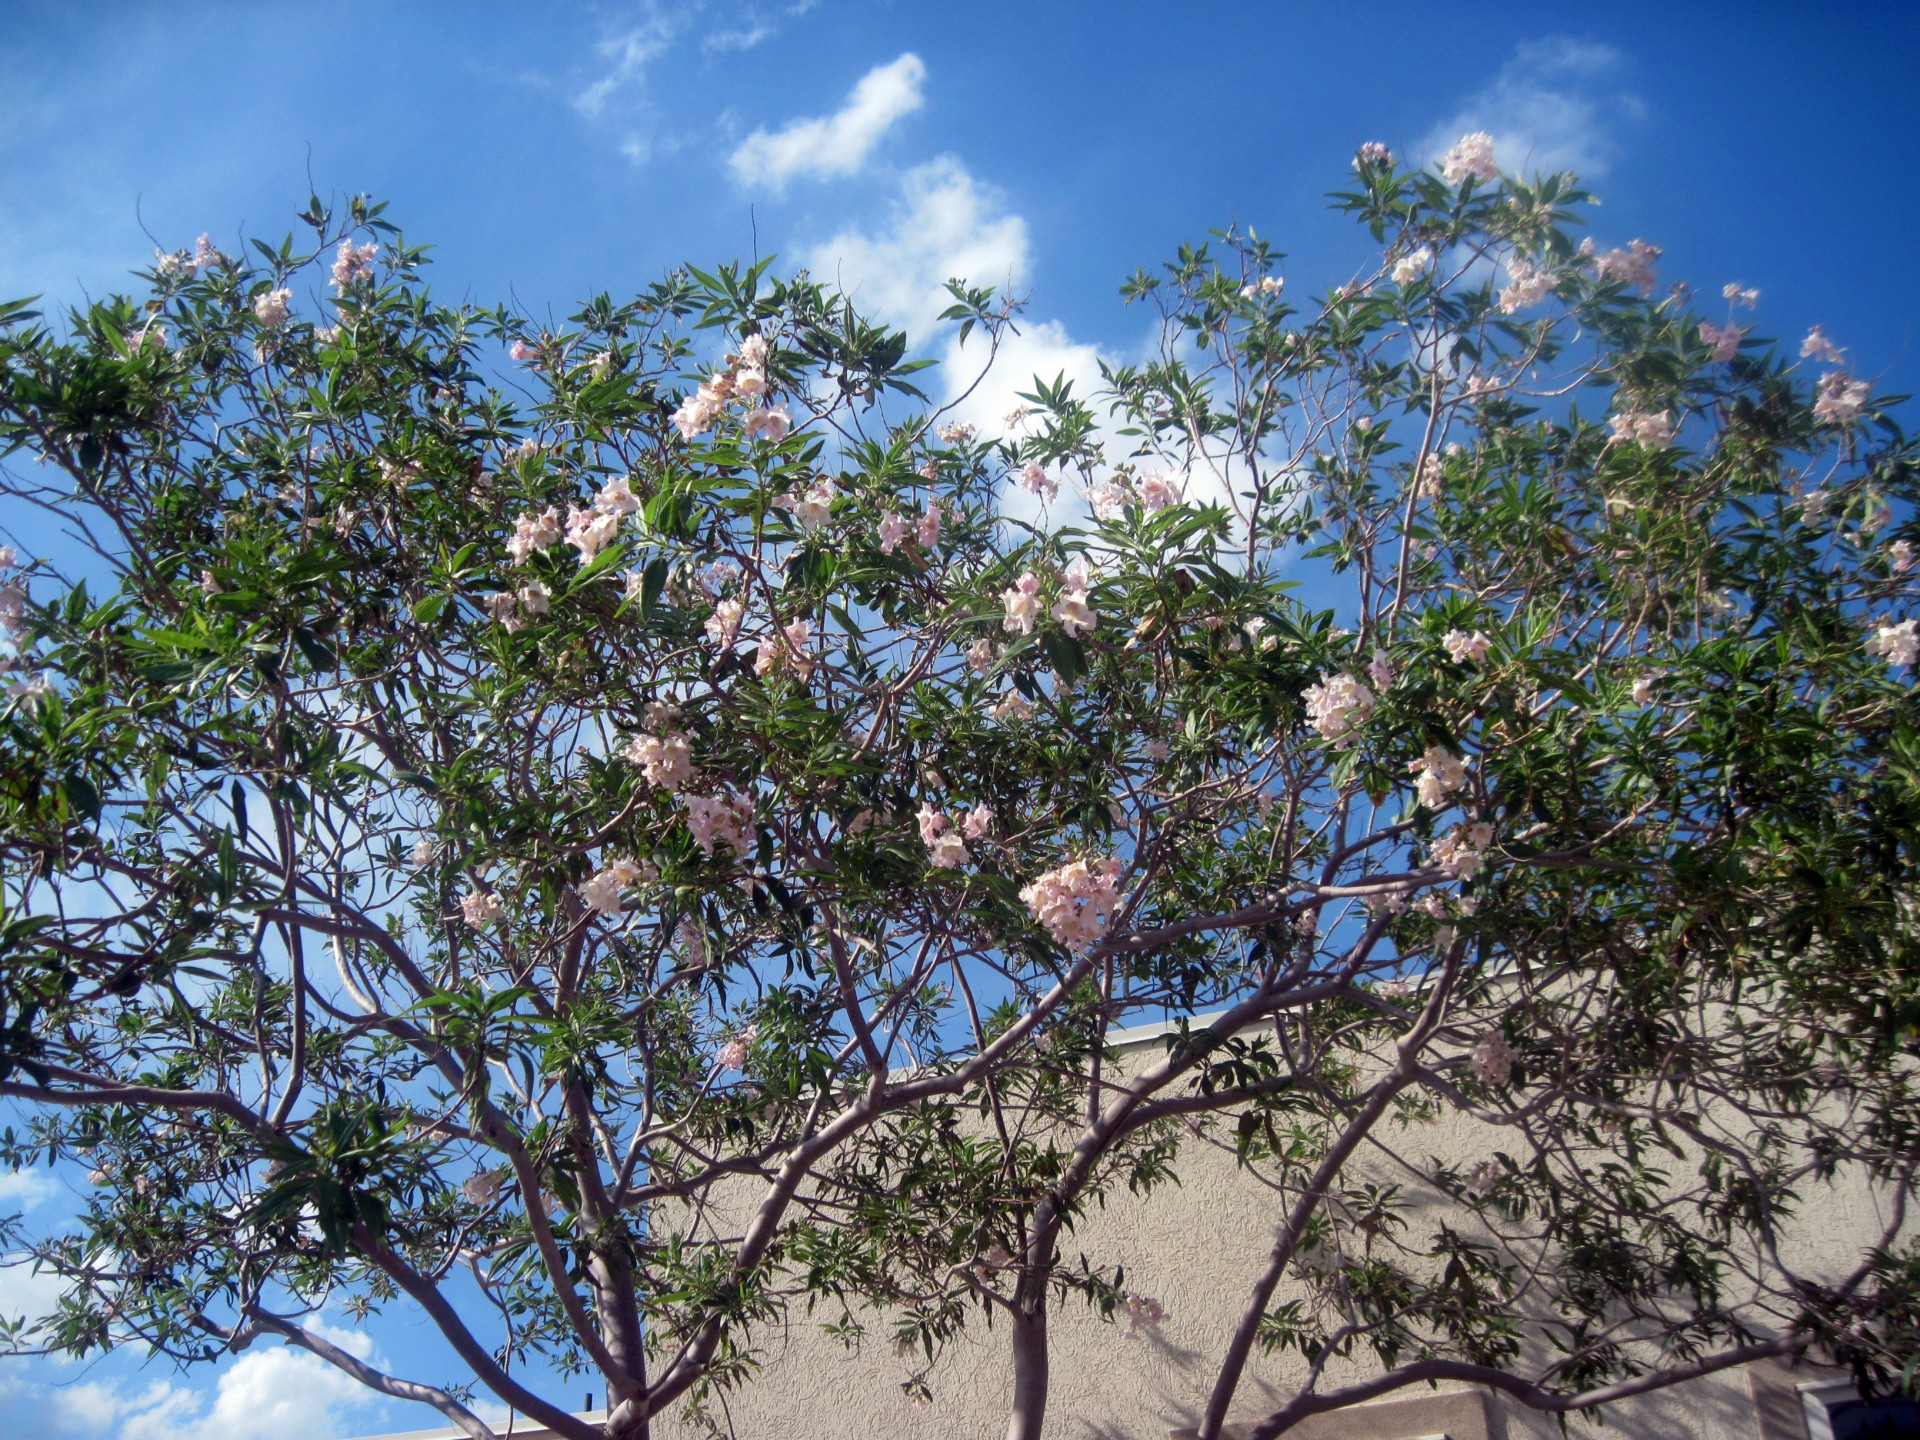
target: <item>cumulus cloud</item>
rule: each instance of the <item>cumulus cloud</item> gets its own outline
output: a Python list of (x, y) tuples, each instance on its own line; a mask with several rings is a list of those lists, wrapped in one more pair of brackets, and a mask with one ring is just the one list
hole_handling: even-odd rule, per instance
[(907, 53), (868, 72), (851, 91), (844, 105), (830, 116), (797, 118), (775, 132), (757, 129), (731, 153), (729, 164), (741, 182), (781, 188), (794, 177), (848, 175), (858, 170), (879, 140), (898, 120), (922, 107), (925, 66), (915, 54)]
[(1564, 36), (1521, 43), (1490, 84), (1467, 98), (1456, 113), (1429, 132), (1423, 144), (1429, 158), (1440, 155), (1462, 134), (1483, 130), (1494, 136), (1496, 160), (1503, 170), (1524, 172), (1574, 170), (1586, 179), (1605, 174), (1619, 153), (1622, 130), (1645, 116), (1645, 102), (1623, 85), (1627, 58), (1614, 46)]
[(16, 1209), (23, 1212), (54, 1195), (58, 1188), (48, 1173), (42, 1170), (29, 1169), (16, 1171), (0, 1172), (0, 1214)]
[[(162, 1378), (138, 1380), (108, 1379), (61, 1385), (38, 1384), (17, 1375), (0, 1377), (0, 1407), (39, 1440), (281, 1440), (332, 1440), (382, 1422), (389, 1407), (385, 1400), (310, 1353), (289, 1347), (262, 1345), (223, 1365), (212, 1388), (193, 1387)], [(364, 1336), (321, 1324), (331, 1340), (364, 1355), (371, 1352)]]

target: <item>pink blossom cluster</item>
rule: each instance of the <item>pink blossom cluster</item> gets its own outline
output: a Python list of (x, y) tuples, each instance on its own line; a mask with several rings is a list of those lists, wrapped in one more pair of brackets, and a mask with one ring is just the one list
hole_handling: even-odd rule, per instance
[(604, 916), (617, 916), (623, 908), (623, 893), (637, 882), (658, 877), (651, 866), (643, 865), (629, 857), (610, 857), (606, 865), (576, 888), (581, 900), (594, 912)]
[(476, 930), (480, 930), (505, 918), (505, 909), (500, 897), (492, 891), (477, 890), (468, 893), (461, 900), (462, 918), (467, 925)]
[(977, 432), (972, 424), (964, 422), (950, 422), (938, 428), (938, 437), (943, 444), (963, 446), (969, 444), (975, 439)]
[(1491, 1195), (1505, 1173), (1505, 1167), (1500, 1161), (1493, 1159), (1484, 1159), (1474, 1164), (1466, 1173), (1464, 1187), (1468, 1193), (1476, 1198), (1484, 1198)]
[(370, 273), (378, 247), (371, 242), (355, 247), (350, 239), (344, 239), (340, 242), (331, 271), (331, 279), (336, 292), (343, 293), (355, 283)]
[(291, 290), (282, 288), (265, 291), (256, 297), (253, 303), (253, 309), (257, 320), (264, 329), (273, 330), (284, 324), (290, 316)]
[(965, 846), (962, 833), (952, 828), (949, 817), (928, 803), (923, 803), (917, 815), (919, 834), (928, 852), (929, 862), (934, 868), (957, 869), (970, 862), (971, 857)]
[(802, 617), (788, 623), (762, 642), (756, 654), (755, 674), (762, 677), (782, 671), (804, 682), (812, 673), (814, 662), (807, 648), (811, 641), (811, 623)]
[(1467, 782), (1467, 767), (1463, 758), (1444, 746), (1436, 744), (1428, 747), (1421, 759), (1409, 762), (1409, 769), (1418, 773), (1417, 789), (1419, 804), (1436, 812), (1445, 809), (1452, 803), (1448, 797), (1464, 788)]
[(1042, 874), (1018, 893), (1037, 922), (1043, 926), (1058, 944), (1071, 951), (1084, 951), (1104, 935), (1118, 906), (1121, 865), (1115, 857), (1076, 860)]
[(1019, 475), (1019, 483), (1023, 489), (1038, 496), (1047, 504), (1057, 498), (1059, 491), (1059, 482), (1048, 474), (1044, 466), (1037, 459), (1026, 463)]
[(1451, 659), (1457, 663), (1483, 664), (1490, 650), (1491, 642), (1484, 632), (1477, 630), (1470, 633), (1457, 629), (1450, 629), (1441, 641)]
[(1866, 643), (1867, 654), (1885, 659), (1895, 668), (1911, 669), (1920, 658), (1920, 620), (1910, 618), (1897, 623), (1880, 624)]
[(745, 1068), (750, 1048), (757, 1038), (757, 1024), (748, 1024), (715, 1050), (715, 1061), (722, 1069), (739, 1071)]
[(718, 600), (713, 611), (704, 624), (704, 630), (710, 640), (721, 649), (730, 648), (738, 638), (744, 617), (745, 603), (736, 597)]
[(1089, 574), (1085, 559), (1076, 559), (1068, 568), (1063, 578), (1063, 593), (1050, 612), (1067, 636), (1074, 639), (1090, 633), (1097, 627), (1098, 617), (1088, 600)]
[(1033, 633), (1041, 605), (1039, 577), (1033, 571), (1026, 571), (1002, 595), (1004, 612), (1003, 627), (1007, 633), (1024, 635)]
[(629, 477), (620, 476), (607, 481), (588, 507), (571, 507), (566, 526), (566, 541), (578, 551), (582, 563), (590, 562), (615, 539), (622, 519), (639, 511), (639, 500), (632, 494)]
[(1903, 539), (1895, 541), (1888, 546), (1888, 561), (1891, 571), (1895, 574), (1905, 574), (1912, 568), (1915, 557), (1914, 547), (1909, 541)]
[(1637, 443), (1656, 449), (1670, 447), (1677, 428), (1671, 410), (1655, 413), (1626, 410), (1610, 416), (1609, 421), (1614, 441)]
[(1421, 246), (1405, 254), (1393, 265), (1391, 273), (1394, 284), (1404, 287), (1416, 281), (1431, 268), (1435, 255), (1430, 247)]
[(1487, 1032), (1470, 1054), (1470, 1061), (1477, 1079), (1485, 1085), (1504, 1086), (1510, 1082), (1513, 1062), (1516, 1056), (1503, 1033), (1496, 1029)]
[(1821, 363), (1842, 367), (1845, 362), (1845, 351), (1834, 344), (1819, 325), (1814, 325), (1802, 342), (1799, 353), (1802, 357), (1815, 359)]
[(1381, 142), (1370, 141), (1361, 145), (1355, 156), (1354, 165), (1356, 169), (1364, 169), (1370, 166), (1388, 167), (1394, 162), (1390, 148)]
[(684, 400), (671, 419), (685, 442), (689, 442), (712, 427), (730, 401), (738, 401), (749, 407), (743, 417), (743, 426), (748, 439), (784, 440), (792, 421), (785, 409), (770, 407), (764, 403), (771, 390), (766, 371), (768, 351), (765, 339), (757, 334), (744, 337), (739, 354), (730, 358), (729, 368), (714, 373)]
[(1483, 821), (1456, 824), (1452, 830), (1431, 845), (1428, 863), (1454, 879), (1472, 880), (1484, 865), (1486, 849), (1492, 844), (1493, 833), (1491, 825)]
[(0, 585), (0, 628), (11, 638), (16, 638), (24, 632), (27, 626), (28, 593), (23, 577), (9, 574), (17, 566), (17, 556), (12, 547), (0, 546), (0, 577), (4, 577), (4, 583)]
[(1757, 288), (1743, 288), (1736, 282), (1731, 282), (1723, 287), (1723, 297), (1737, 305), (1743, 305), (1750, 309), (1756, 307), (1761, 293)]
[(1724, 363), (1733, 359), (1738, 353), (1741, 342), (1746, 332), (1744, 328), (1732, 325), (1721, 327), (1703, 321), (1698, 328), (1699, 337), (1710, 349), (1710, 362), (1715, 363)]
[(197, 272), (225, 262), (226, 257), (213, 246), (207, 233), (199, 236), (191, 253), (184, 250), (169, 252), (155, 250), (155, 278), (165, 281), (192, 276)]
[(1026, 720), (1031, 718), (1034, 713), (1035, 706), (1016, 690), (1010, 688), (989, 712), (992, 717), (999, 720)]
[(788, 491), (776, 497), (773, 504), (789, 512), (804, 531), (810, 533), (824, 525), (830, 517), (835, 488), (831, 479), (823, 475), (817, 478), (804, 492)]
[(1122, 513), (1129, 498), (1129, 493), (1123, 485), (1111, 480), (1102, 480), (1088, 487), (1084, 493), (1097, 519), (1103, 521), (1111, 520)]
[(534, 551), (546, 549), (559, 542), (564, 534), (558, 508), (549, 507), (538, 515), (527, 512), (516, 519), (514, 535), (506, 542), (509, 554), (514, 564), (524, 564)]
[(1491, 182), (1497, 179), (1493, 138), (1488, 132), (1475, 132), (1462, 136), (1442, 157), (1442, 177), (1448, 185), (1457, 186), (1470, 176), (1482, 182)]
[(1603, 282), (1614, 282), (1633, 285), (1643, 298), (1650, 296), (1657, 283), (1654, 265), (1663, 253), (1660, 248), (1636, 238), (1625, 247), (1594, 255), (1590, 239), (1582, 244), (1581, 254), (1588, 256), (1596, 277)]
[(1498, 306), (1502, 314), (1511, 314), (1539, 303), (1553, 293), (1557, 279), (1550, 270), (1538, 266), (1525, 256), (1513, 255), (1507, 263), (1509, 283), (1498, 292)]
[(753, 801), (737, 793), (727, 791), (711, 796), (687, 795), (683, 799), (694, 840), (708, 857), (713, 855), (717, 844), (726, 844), (738, 855), (746, 854), (754, 812)]
[(1241, 297), (1247, 299), (1256, 299), (1280, 294), (1285, 284), (1283, 277), (1269, 276), (1262, 276), (1243, 286), (1240, 292)]
[(1309, 725), (1327, 739), (1337, 742), (1350, 737), (1353, 730), (1369, 718), (1375, 705), (1375, 694), (1366, 684), (1346, 671), (1323, 677), (1319, 683), (1307, 688), (1303, 695)]
[[(927, 499), (927, 508), (914, 523), (914, 542), (921, 549), (932, 549), (941, 542), (941, 503), (935, 499)], [(897, 511), (889, 511), (879, 518), (879, 554), (892, 555), (906, 540), (906, 517)]]
[(1368, 665), (1368, 675), (1376, 692), (1382, 694), (1392, 687), (1395, 679), (1395, 672), (1388, 654), (1384, 649), (1375, 649)]
[(1818, 383), (1813, 412), (1815, 418), (1826, 425), (1850, 426), (1864, 413), (1871, 395), (1869, 382), (1852, 380), (1844, 370), (1834, 370), (1824, 375)]
[(663, 734), (636, 734), (616, 753), (640, 769), (648, 783), (669, 792), (678, 791), (690, 783), (694, 775), (690, 740), (684, 733), (670, 732)]
[(512, 634), (526, 629), (532, 622), (531, 617), (537, 618), (550, 612), (551, 604), (551, 590), (543, 583), (535, 579), (515, 590), (499, 592), (488, 596), (484, 603), (492, 617)]
[(1147, 472), (1140, 477), (1137, 488), (1139, 503), (1146, 512), (1153, 513), (1168, 508), (1183, 500), (1183, 485), (1177, 477), (1156, 470)]

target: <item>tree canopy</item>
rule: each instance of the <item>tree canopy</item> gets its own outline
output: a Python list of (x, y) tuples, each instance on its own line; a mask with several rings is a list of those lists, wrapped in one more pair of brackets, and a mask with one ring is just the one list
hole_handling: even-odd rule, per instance
[[(1015, 1440), (1043, 1432), (1050, 1312), (1069, 1302), (1152, 1324), (1159, 1304), (1061, 1240), (1077, 1213), (1118, 1186), (1152, 1198), (1210, 1136), (1285, 1195), (1285, 1222), (1222, 1356), (1202, 1435), (1214, 1437), (1256, 1350), (1298, 1351), (1309, 1379), (1258, 1433), (1404, 1385), (1457, 1377), (1564, 1411), (1767, 1355), (1817, 1354), (1881, 1385), (1911, 1380), (1920, 1264), (1903, 1212), (1920, 1151), (1913, 887), (1920, 817), (1913, 444), (1824, 334), (1784, 349), (1748, 331), (1752, 293), (1662, 289), (1653, 246), (1583, 241), (1575, 177), (1501, 175), (1482, 136), (1425, 172), (1369, 145), (1333, 201), (1371, 236), (1354, 277), (1313, 296), (1266, 237), (1229, 228), (1122, 286), (1160, 339), (1091, 394), (1040, 376), (1001, 424), (963, 423), (905, 337), (774, 262), (678, 270), (633, 299), (593, 298), (560, 329), (429, 295), (424, 256), (367, 200), (302, 214), (305, 242), (159, 254), (142, 287), (48, 322), (23, 301), (0, 308), (2, 623), (11, 636), (0, 764), (0, 1159), (88, 1174), (82, 1211), (49, 1233), (7, 1223), (11, 1259), (65, 1277), (58, 1312), (4, 1322), (14, 1351), (146, 1346), (190, 1364), (275, 1336), (487, 1438), (477, 1394), (578, 1439), (644, 1435), (651, 1417), (754, 1382), (755, 1338), (788, 1314), (901, 1352), (908, 1396), (936, 1401), (941, 1347), (981, 1323), (1007, 1335)], [(382, 1375), (305, 1322), (325, 1305), (417, 1315), (465, 1365), (459, 1377)], [(1468, 1116), (1498, 1142), (1468, 1167), (1393, 1152), (1445, 1205), (1438, 1219), (1360, 1173), (1382, 1134), (1444, 1112)], [(1794, 1246), (1828, 1186), (1893, 1196), (1887, 1232), (1839, 1275), (1807, 1268)], [(983, 368), (1020, 315), (1009, 297), (955, 280), (948, 315)], [(588, 1425), (525, 1376), (587, 1371), (606, 1387), (609, 1419)], [(1172, 1016), (1148, 1064), (1120, 1065), (1109, 1032)], [(1326, 1383), (1334, 1359), (1365, 1358), (1373, 1379)]]

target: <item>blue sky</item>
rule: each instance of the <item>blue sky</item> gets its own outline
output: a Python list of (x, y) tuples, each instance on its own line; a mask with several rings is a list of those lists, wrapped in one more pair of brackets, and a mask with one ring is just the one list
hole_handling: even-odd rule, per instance
[[(1363, 140), (1433, 158), (1463, 130), (1492, 130), (1503, 167), (1574, 165), (1605, 201), (1592, 217), (1603, 247), (1641, 237), (1665, 248), (1661, 272), (1712, 295), (1728, 280), (1761, 289), (1758, 332), (1793, 340), (1820, 322), (1880, 393), (1920, 387), (1920, 213), (1905, 166), (1920, 132), (1920, 92), (1908, 74), (1920, 46), (1920, 7), (1897, 4), (1356, 5), (1073, 3), (554, 4), (6, 4), (0, 12), (0, 295), (67, 301), (117, 288), (154, 250), (286, 233), (312, 184), (324, 197), (371, 191), (413, 240), (435, 246), (437, 289), (561, 317), (590, 293), (631, 291), (672, 266), (767, 254), (857, 287), (863, 303), (923, 336), (948, 274), (1031, 292), (1028, 332), (1003, 391), (1036, 369), (1090, 376), (1097, 356), (1133, 359), (1147, 319), (1118, 302), (1118, 282), (1217, 225), (1250, 223), (1288, 252), (1288, 278), (1312, 294), (1369, 264), (1365, 234), (1323, 208)], [(362, 1402), (308, 1358), (261, 1346), (207, 1377), (182, 1377), (122, 1355), (95, 1366), (0, 1360), (0, 1406), (17, 1432), (53, 1440), (295, 1440), (427, 1425), (427, 1413)], [(404, 1373), (439, 1381), (458, 1372), (418, 1329), (387, 1325), (352, 1341)], [(57, 1217), (65, 1181), (0, 1176), (0, 1208)], [(2, 1272), (0, 1311), (24, 1307), (23, 1281)]]

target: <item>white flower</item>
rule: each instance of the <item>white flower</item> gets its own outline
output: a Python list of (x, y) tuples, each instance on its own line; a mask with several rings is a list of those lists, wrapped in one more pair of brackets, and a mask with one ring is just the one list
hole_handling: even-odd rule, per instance
[(1637, 443), (1655, 449), (1669, 448), (1678, 427), (1670, 411), (1655, 413), (1628, 410), (1611, 416), (1609, 422), (1614, 440)]
[(1509, 1045), (1503, 1033), (1498, 1030), (1490, 1030), (1480, 1041), (1469, 1057), (1477, 1079), (1486, 1085), (1503, 1086), (1509, 1084), (1515, 1053)]
[(258, 321), (263, 328), (271, 330), (283, 325), (289, 317), (290, 311), (291, 291), (287, 289), (275, 289), (263, 293), (256, 297), (253, 303), (254, 312)]
[(744, 603), (738, 599), (730, 598), (718, 601), (713, 613), (704, 624), (705, 633), (719, 648), (727, 648), (733, 645), (738, 636), (745, 610)]
[(1435, 259), (1430, 247), (1422, 246), (1404, 255), (1392, 268), (1392, 277), (1395, 283), (1403, 287), (1412, 283), (1426, 273)]
[(1499, 1161), (1489, 1159), (1478, 1162), (1467, 1171), (1465, 1178), (1465, 1188), (1467, 1193), (1477, 1198), (1484, 1198), (1493, 1192), (1505, 1172), (1504, 1167)]
[(1041, 605), (1038, 576), (1029, 570), (1020, 576), (1014, 586), (1003, 592), (1004, 619), (1003, 627), (1009, 634), (1032, 634)]
[(751, 410), (744, 418), (744, 429), (749, 439), (766, 439), (777, 444), (786, 437), (791, 427), (791, 418), (784, 408), (761, 408)]
[(1468, 778), (1464, 759), (1444, 746), (1433, 745), (1428, 747), (1422, 758), (1411, 763), (1409, 769), (1419, 772), (1418, 791), (1419, 801), (1426, 808), (1437, 811), (1448, 807), (1451, 802), (1447, 797), (1465, 787)]
[(487, 891), (473, 891), (461, 899), (462, 918), (473, 929), (480, 930), (503, 919), (505, 915), (504, 905), (497, 894)]
[(415, 843), (410, 853), (411, 864), (417, 868), (429, 865), (437, 858), (437, 848), (432, 838), (422, 838)]
[(1885, 658), (1894, 668), (1911, 669), (1920, 657), (1920, 620), (1910, 618), (1897, 624), (1882, 624), (1866, 643), (1867, 654)]
[(1469, 175), (1483, 182), (1495, 181), (1498, 173), (1495, 163), (1493, 137), (1486, 132), (1473, 132), (1461, 137), (1442, 159), (1442, 177), (1448, 185), (1460, 185)]
[(1443, 637), (1443, 646), (1455, 662), (1481, 664), (1491, 649), (1491, 641), (1484, 633), (1476, 630), (1470, 634), (1454, 628)]
[(1326, 739), (1339, 741), (1370, 716), (1375, 703), (1374, 693), (1365, 684), (1349, 673), (1341, 672), (1322, 678), (1321, 682), (1308, 688), (1303, 695), (1309, 724)]

